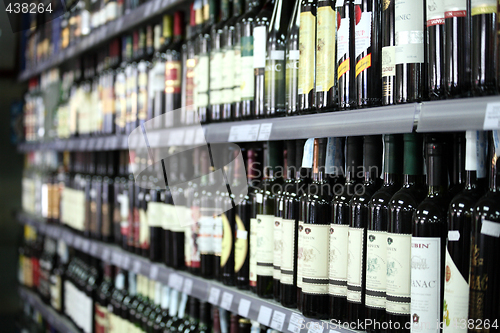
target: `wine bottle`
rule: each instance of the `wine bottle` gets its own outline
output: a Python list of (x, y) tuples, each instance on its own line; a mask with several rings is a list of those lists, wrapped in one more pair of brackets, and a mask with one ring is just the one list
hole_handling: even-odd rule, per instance
[(398, 135), (384, 135), (384, 183), (381, 189), (376, 192), (370, 200), (370, 211), (369, 222), (367, 230), (366, 281), (366, 297), (365, 302), (367, 319), (379, 322), (385, 322), (385, 317), (387, 258), (387, 230), (389, 223), (389, 203), (393, 195), (401, 188), (402, 168), (402, 159), (397, 159), (403, 154), (403, 145), (402, 136)]
[(309, 188), (306, 206), (305, 220), (300, 231), (304, 233), (301, 237), (302, 249), (302, 270), (301, 274), (302, 280), (302, 313), (306, 316), (311, 318), (324, 319), (328, 318), (328, 279), (329, 223), (331, 219), (331, 211), (330, 207), (331, 197), (325, 172), (326, 146), (326, 139), (314, 139), (313, 167), (312, 182)]
[(268, 34), (273, 12), (275, 7), (276, 0), (266, 0), (262, 8), (255, 18), (255, 23), (253, 33), (253, 51), (254, 73), (254, 91), (255, 101), (253, 117), (256, 118), (261, 118), (265, 117), (265, 77), (267, 50), (266, 46), (267, 46), (269, 36)]
[(393, 329), (392, 332), (409, 332), (410, 314), (410, 295), (411, 281), (410, 277), (411, 265), (411, 241), (413, 213), (426, 195), (425, 190), (423, 171), (422, 146), (422, 137), (417, 134), (404, 134), (403, 186), (391, 199), (389, 203), (389, 222), (387, 230), (387, 252), (386, 299), (386, 320), (399, 324), (399, 329)]
[(355, 44), (352, 40), (352, 34), (355, 30), (354, 4), (353, 0), (345, 0), (336, 3), (341, 5), (337, 7), (338, 16), (339, 18), (337, 28), (337, 50), (336, 54), (337, 70), (339, 109), (342, 110), (346, 110), (356, 108), (356, 86), (355, 82), (356, 78), (354, 68), (355, 70)]
[(468, 319), (469, 295), (469, 288), (470, 238), (466, 236), (471, 234), (473, 222), (472, 217), (474, 206), (484, 193), (478, 178), (484, 179), (486, 175), (485, 155), (486, 151), (486, 133), (477, 131), (466, 131), (466, 163), (465, 167), (466, 173), (465, 188), (451, 200), (448, 210), (448, 234), (445, 266), (450, 275), (444, 282), (444, 294), (445, 312), (443, 320), (445, 325), (445, 330), (450, 327), (451, 323), (459, 323)]
[(195, 2), (196, 16), (196, 24), (201, 27), (201, 32), (197, 38), (195, 51), (196, 56), (195, 79), (196, 94), (195, 101), (196, 106), (199, 117), (200, 123), (204, 124), (210, 122), (209, 99), (210, 69), (210, 54), (211, 38), (210, 31), (211, 27), (215, 21), (215, 8), (211, 7), (207, 3), (205, 8), (212, 8), (208, 11), (213, 15), (206, 15), (206, 17), (202, 14), (204, 10), (201, 6), (202, 1)]
[(331, 60), (336, 58), (336, 33), (337, 15), (334, 0), (319, 0), (317, 4), (316, 33), (316, 80), (315, 84), (316, 98), (316, 104), (318, 111), (326, 111), (326, 109), (334, 109), (337, 105), (337, 98), (336, 75), (335, 70), (337, 65)]
[[(250, 289), (253, 293), (257, 293), (257, 252), (258, 248), (257, 241), (258, 231), (257, 216), (258, 208), (257, 197), (259, 193), (262, 180), (258, 179), (254, 179), (253, 184), (249, 188), (249, 198), (251, 210), (250, 221), (250, 234), (249, 239), (250, 243), (249, 266), (249, 281)], [(264, 168), (258, 168), (259, 165), (263, 165), (262, 161), (261, 150), (259, 151), (256, 150), (256, 155), (255, 153), (254, 158), (257, 162), (253, 166), (255, 172), (262, 175)]]
[[(499, 317), (498, 312), (499, 306), (498, 283), (499, 279), (498, 266), (494, 263), (495, 257), (491, 255), (493, 253), (498, 253), (500, 243), (498, 239), (499, 222), (500, 210), (498, 206), (500, 189), (498, 180), (499, 178), (499, 172), (498, 157), (500, 153), (500, 134), (497, 129), (490, 134), (489, 148), (490, 152), (490, 184), (489, 191), (477, 203), (474, 208), (471, 238), (471, 250), (470, 273), (469, 281), (470, 285), (469, 308), (469, 320), (473, 320), (476, 325), (468, 331), (477, 332), (483, 332), (490, 324), (492, 330), (498, 330), (498, 325)], [(491, 254), (487, 258), (485, 253)]]
[[(186, 211), (186, 201), (181, 188), (174, 186), (170, 187), (172, 194), (171, 199), (175, 198), (175, 201), (170, 202), (171, 206), (170, 207), (172, 222), (170, 224), (170, 233), (168, 241), (168, 251), (166, 252), (169, 256), (170, 266), (177, 269), (183, 269), (185, 265), (184, 243), (185, 237), (184, 232), (184, 228), (181, 224), (180, 218), (182, 218)], [(172, 184), (181, 183), (181, 184), (185, 182), (187, 178), (187, 163), (185, 154), (183, 154), (179, 157), (174, 156), (170, 157), (170, 176), (169, 178), (172, 182)]]
[(425, 51), (426, 39), (424, 25), (424, 3), (419, 1), (396, 0), (395, 3), (395, 37), (396, 35), (395, 44), (396, 48), (395, 53), (396, 72), (395, 85), (395, 100), (396, 104), (417, 102), (421, 101), (424, 95), (425, 65)]
[(264, 80), (264, 112), (266, 117), (286, 116), (285, 101), (285, 89), (286, 61), (285, 56), (287, 31), (295, 0), (286, 3), (282, 0), (276, 0), (273, 13), (269, 25), (266, 48), (267, 52)]
[(485, 0), (483, 1), (471, 1), (471, 38), (472, 42), (471, 46), (472, 54), (471, 60), (472, 78), (472, 90), (474, 95), (492, 95), (498, 93), (497, 83), (498, 73), (498, 61), (497, 57), (498, 51), (498, 20), (497, 1)]
[(446, 190), (446, 174), (443, 160), (445, 145), (438, 140), (430, 137), (425, 145), (428, 192), (427, 196), (418, 207), (413, 216), (413, 227), (411, 245), (411, 303), (410, 307), (413, 323), (425, 323), (425, 327), (414, 324), (411, 331), (440, 332), (438, 324), (442, 321), (443, 305), (445, 256), (447, 229), (446, 212), (449, 202)]
[(432, 3), (428, 3), (426, 7), (426, 17), (427, 21), (426, 25), (428, 36), (427, 58), (428, 74), (428, 88), (429, 98), (432, 100), (442, 99), (444, 96), (444, 60), (445, 52), (444, 47), (445, 31), (444, 22), (445, 24), (444, 1), (436, 1)]
[(316, 20), (317, 8), (316, 0), (301, 0), (300, 16), (299, 43), (300, 57), (299, 55), (298, 91), (299, 113), (305, 114), (314, 112), (316, 105), (314, 88), (315, 82), (315, 78), (316, 32)]
[(355, 29), (356, 80), (357, 104), (358, 108), (379, 106), (381, 103), (382, 90), (380, 84), (380, 78), (381, 66), (380, 62), (381, 34), (381, 28), (380, 13), (381, 7), (380, 2), (372, 0), (362, 0), (360, 1), (355, 1), (355, 16), (356, 20)]
[(285, 77), (286, 81), (286, 98), (285, 102), (287, 115), (296, 115), (298, 112), (298, 91), (299, 59), (300, 52), (299, 49), (299, 43), (298, 39), (299, 37), (300, 17), (301, 1), (296, 1), (294, 10), (290, 22), (287, 33), (286, 42), (286, 73)]
[(458, 133), (454, 133), (451, 137), (451, 141), (449, 144), (453, 147), (448, 153), (448, 160), (449, 187), (448, 194), (450, 198), (454, 197), (464, 189), (466, 172), (465, 169), (465, 163), (466, 151), (465, 136), (463, 132)]
[(260, 187), (260, 191), (256, 194), (257, 210), (257, 254), (257, 295), (264, 298), (271, 298), (273, 295), (273, 250), (274, 246), (273, 235), (273, 227), (274, 223), (276, 188), (280, 187), (282, 180), (279, 174), (279, 168), (283, 165), (282, 160), (282, 149), (281, 142), (267, 142), (267, 149), (264, 153), (264, 178)]
[(348, 321), (352, 323), (365, 318), (366, 269), (367, 235), (367, 230), (370, 215), (369, 208), (369, 203), (372, 196), (380, 187), (379, 177), (381, 172), (382, 141), (380, 136), (365, 136), (363, 146), (363, 171), (365, 178), (362, 185), (354, 194), (349, 203), (349, 224), (348, 247), (348, 255), (351, 260), (348, 260), (347, 273), (347, 303)]
[(329, 252), (329, 317), (338, 321), (347, 321), (347, 275), (348, 253), (349, 210), (349, 203), (357, 188), (360, 186), (361, 180), (358, 173), (363, 164), (362, 155), (362, 137), (348, 137), (346, 141), (345, 156), (345, 172), (346, 178), (342, 193), (336, 195), (332, 203), (333, 219), (330, 228), (329, 244), (330, 248)]
[(149, 228), (150, 240), (150, 246), (149, 259), (154, 262), (160, 262), (162, 259), (163, 231), (162, 226), (163, 212), (163, 208), (164, 204), (162, 201), (164, 200), (165, 196), (164, 192), (160, 190), (158, 183), (157, 186), (150, 190), (150, 195), (151, 199), (147, 207), (147, 219)]
[(395, 0), (384, 1), (381, 13), (381, 30), (382, 34), (381, 39), (381, 52), (382, 50), (381, 59), (382, 65), (381, 69), (382, 75), (382, 105), (390, 105), (394, 104), (395, 90), (395, 10)]
[[(209, 95), (211, 114), (210, 118), (211, 122), (218, 122), (222, 120), (222, 89), (223, 85), (222, 76), (222, 70), (225, 65), (222, 61), (223, 59), (223, 45), (224, 47), (223, 32), (224, 26), (229, 17), (229, 0), (212, 1), (210, 9), (214, 17), (217, 16), (217, 24), (214, 19), (210, 33), (211, 37), (210, 60), (210, 91)], [(219, 9), (220, 5), (220, 13), (218, 13)]]
[(186, 125), (191, 125), (195, 123), (197, 114), (195, 112), (195, 68), (196, 64), (195, 55), (195, 44), (197, 36), (199, 32), (196, 23), (196, 12), (193, 4), (190, 9), (190, 23), (186, 38), (186, 41), (182, 49), (184, 62), (183, 65), (183, 74), (182, 85), (181, 104), (184, 109), (185, 107), (186, 117), (184, 121)]
[(467, 5), (467, 1), (460, 0), (458, 1), (444, 1), (444, 14), (445, 19), (444, 26), (444, 59), (448, 59), (444, 63), (444, 87), (446, 98), (466, 97), (471, 95), (471, 52), (469, 51), (471, 46), (471, 31), (470, 6)]

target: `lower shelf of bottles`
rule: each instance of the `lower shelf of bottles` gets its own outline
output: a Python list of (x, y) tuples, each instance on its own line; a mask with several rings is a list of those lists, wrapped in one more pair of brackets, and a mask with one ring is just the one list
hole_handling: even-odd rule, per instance
[[(25, 213), (19, 213), (16, 218), (23, 224), (27, 224), (37, 229), (37, 231), (52, 238), (62, 239), (67, 245), (119, 267), (146, 276), (153, 280), (158, 281), (184, 293), (250, 319), (285, 333), (328, 333), (332, 331), (327, 321), (322, 321), (305, 318), (296, 310), (285, 308), (275, 301), (262, 299), (248, 291), (239, 290), (233, 287), (226, 286), (221, 283), (201, 278), (185, 272), (169, 268), (162, 264), (152, 262), (140, 256), (127, 252), (116, 246), (85, 238), (62, 226), (48, 224), (41, 220)], [(355, 332), (341, 327), (334, 327), (333, 332)], [(39, 298), (30, 292), (30, 296), (38, 298), (37, 305), (48, 308)], [(57, 319), (57, 313), (51, 309), (45, 312)], [(62, 330), (66, 332), (73, 332), (68, 330)], [(21, 290), (26, 291), (23, 287)]]
[(32, 307), (39, 311), (42, 316), (49, 324), (60, 332), (71, 333), (78, 333), (79, 331), (69, 320), (62, 315), (58, 313), (49, 306), (42, 301), (40, 297), (33, 292), (28, 289), (24, 287), (19, 287), (19, 293), (21, 298), (24, 302), (28, 302)]

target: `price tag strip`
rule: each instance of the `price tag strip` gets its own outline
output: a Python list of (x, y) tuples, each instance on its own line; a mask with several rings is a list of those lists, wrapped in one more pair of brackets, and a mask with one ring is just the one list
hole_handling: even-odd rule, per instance
[(231, 310), (231, 307), (233, 299), (233, 294), (228, 292), (224, 291), (222, 295), (222, 297), (220, 305), (223, 308), (229, 311)]

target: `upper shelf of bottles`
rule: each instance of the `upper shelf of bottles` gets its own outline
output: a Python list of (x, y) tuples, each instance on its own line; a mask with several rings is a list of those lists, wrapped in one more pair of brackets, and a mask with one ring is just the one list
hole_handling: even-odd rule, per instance
[(187, 2), (187, 0), (151, 0), (117, 19), (102, 26), (93, 31), (87, 36), (83, 37), (77, 44), (69, 47), (60, 51), (54, 56), (38, 65), (34, 68), (24, 70), (18, 77), (18, 81), (25, 81), (63, 63), (68, 60), (73, 58), (79, 55), (124, 33), (157, 15), (162, 12)]
[[(429, 102), (327, 113), (279, 118), (273, 118), (238, 122), (216, 123), (201, 126), (183, 127), (170, 130), (166, 129), (147, 132), (149, 147), (184, 146), (204, 144), (203, 135), (208, 143), (229, 142), (246, 142), (296, 139), (318, 137), (335, 137), (413, 132), (414, 128), (418, 132), (435, 132), (500, 129), (500, 96), (493, 96)], [(19, 151), (47, 150), (70, 151), (94, 151), (128, 149), (128, 136), (124, 135), (98, 137), (86, 137), (40, 143), (23, 143), (19, 145)]]
[(78, 333), (79, 331), (68, 319), (59, 314), (54, 310), (50, 307), (45, 304), (35, 293), (23, 287), (20, 287), (19, 290), (20, 295), (23, 300), (28, 303), (34, 308), (39, 311), (42, 316), (49, 324), (60, 332), (74, 333)]
[[(239, 290), (233, 287), (226, 286), (218, 282), (201, 278), (188, 273), (168, 268), (162, 264), (153, 263), (145, 258), (127, 252), (116, 246), (97, 241), (84, 238), (66, 228), (55, 225), (49, 225), (25, 213), (19, 213), (17, 217), (21, 223), (33, 226), (40, 233), (53, 238), (60, 238), (69, 246), (126, 270), (130, 270), (137, 274), (147, 276), (151, 279), (160, 282), (189, 295), (218, 306), (244, 317), (251, 319), (284, 333), (328, 333), (330, 328), (326, 322), (305, 318), (295, 310), (285, 308), (275, 301), (262, 299), (248, 291)], [(336, 332), (354, 332), (340, 327), (335, 327)], [(48, 312), (49, 316), (54, 314)], [(63, 328), (64, 332), (69, 331)]]

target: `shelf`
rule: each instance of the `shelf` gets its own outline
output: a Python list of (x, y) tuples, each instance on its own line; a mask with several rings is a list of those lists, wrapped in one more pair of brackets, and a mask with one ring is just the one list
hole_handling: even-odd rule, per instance
[(40, 233), (56, 239), (63, 239), (67, 244), (92, 256), (119, 267), (146, 276), (201, 300), (206, 301), (253, 320), (256, 320), (265, 325), (286, 333), (329, 333), (331, 328), (339, 332), (354, 332), (354, 331), (332, 325), (327, 322), (305, 318), (296, 310), (284, 308), (277, 302), (259, 298), (253, 293), (226, 286), (218, 282), (204, 279), (183, 271), (179, 271), (169, 268), (162, 264), (152, 262), (147, 259), (125, 251), (116, 246), (93, 240), (89, 240), (62, 226), (46, 224), (41, 220), (24, 213), (20, 213), (16, 216), (20, 222), (35, 227)]
[(22, 299), (27, 302), (37, 310), (41, 313), (42, 317), (53, 327), (59, 332), (72, 333), (78, 333), (80, 332), (67, 318), (62, 315), (58, 313), (53, 309), (42, 301), (38, 295), (28, 289), (24, 287), (19, 287), (19, 293)]
[(134, 10), (111, 22), (92, 31), (89, 35), (82, 38), (77, 44), (60, 51), (49, 59), (41, 63), (34, 68), (24, 70), (18, 77), (18, 81), (26, 81), (32, 77), (40, 74), (45, 71), (96, 47), (114, 38), (147, 21), (149, 21), (160, 13), (188, 2), (187, 0), (151, 0), (140, 6)]

